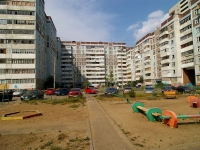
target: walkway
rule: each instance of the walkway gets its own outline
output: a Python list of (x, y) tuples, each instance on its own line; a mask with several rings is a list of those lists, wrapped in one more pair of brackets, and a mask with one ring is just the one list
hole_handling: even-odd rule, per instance
[(91, 150), (136, 150), (136, 148), (130, 141), (123, 133), (120, 129), (106, 113), (101, 107), (95, 99), (95, 98), (87, 96), (87, 102), (89, 114), (89, 119), (92, 142), (91, 145)]

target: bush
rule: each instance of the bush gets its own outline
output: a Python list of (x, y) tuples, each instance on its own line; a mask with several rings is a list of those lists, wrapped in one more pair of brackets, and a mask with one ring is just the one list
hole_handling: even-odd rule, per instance
[(136, 94), (132, 89), (128, 94), (130, 97), (135, 98), (136, 96)]
[(151, 94), (155, 97), (158, 95), (156, 94), (158, 93), (154, 92)]

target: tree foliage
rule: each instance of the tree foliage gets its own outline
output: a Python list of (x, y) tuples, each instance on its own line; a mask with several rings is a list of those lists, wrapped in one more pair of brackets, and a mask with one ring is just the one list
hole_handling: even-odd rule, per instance
[(86, 78), (83, 83), (83, 88), (84, 88), (88, 87), (89, 83), (88, 79)]
[(44, 87), (45, 89), (50, 88), (52, 88), (54, 84), (54, 77), (52, 76), (48, 76), (50, 77), (47, 77), (46, 81), (44, 83)]

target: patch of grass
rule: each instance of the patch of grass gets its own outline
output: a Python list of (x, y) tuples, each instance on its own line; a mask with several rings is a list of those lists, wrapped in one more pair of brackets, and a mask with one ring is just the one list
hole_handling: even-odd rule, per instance
[(86, 102), (86, 98), (84, 97), (78, 97), (74, 98), (66, 98), (60, 99), (54, 100), (56, 99), (52, 100), (40, 101), (43, 103), (55, 105), (58, 104), (62, 104), (63, 105), (69, 103), (82, 103), (82, 104)]
[(44, 148), (51, 146), (53, 143), (52, 139), (51, 141), (49, 141), (43, 145), (39, 147), (42, 149), (46, 149)]
[(37, 105), (38, 104), (38, 100), (24, 100), (21, 102), (33, 105)]
[(66, 138), (68, 136), (64, 134), (59, 134), (57, 138), (58, 140), (62, 140)]
[(74, 104), (68, 107), (74, 108), (78, 108), (80, 106), (78, 104)]

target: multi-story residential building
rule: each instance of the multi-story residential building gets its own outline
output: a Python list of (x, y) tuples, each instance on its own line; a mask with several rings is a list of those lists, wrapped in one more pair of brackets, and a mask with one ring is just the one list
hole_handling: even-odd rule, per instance
[[(6, 88), (13, 89), (28, 89), (37, 88), (42, 89), (44, 86), (44, 82), (48, 75), (52, 75), (52, 62), (53, 58), (57, 55), (56, 44), (60, 42), (56, 38), (56, 31), (51, 18), (46, 16), (44, 9), (44, 0), (21, 0), (15, 1), (9, 0), (1, 0), (0, 3), (0, 52), (0, 79), (1, 89), (3, 89), (7, 84)], [(47, 42), (46, 39), (46, 34), (47, 36)], [(46, 24), (48, 25), (46, 28)]]
[[(135, 53), (134, 63), (135, 71), (135, 76), (133, 80), (138, 80), (141, 75), (144, 77), (145, 84), (153, 84), (157, 81), (162, 81), (163, 83), (170, 84), (174, 85), (187, 84), (195, 85), (200, 83), (199, 72), (199, 57), (200, 57), (198, 52), (200, 47), (199, 44), (200, 39), (199, 38), (200, 29), (199, 24), (199, 0), (180, 0), (180, 2), (173, 6), (169, 11), (170, 17), (166, 20), (152, 33), (152, 35), (148, 34), (137, 42), (134, 49)], [(139, 49), (140, 54), (136, 53)], [(196, 79), (193, 77), (196, 76)]]
[(46, 16), (44, 12), (44, 1), (40, 0), (20, 1), (4, 1), (4, 0), (0, 2), (0, 19), (1, 39), (0, 43), (1, 55), (0, 61), (1, 61), (0, 67), (1, 73), (0, 78), (1, 84), (7, 82), (7, 88), (41, 88), (45, 77), (45, 50), (46, 46), (45, 39), (45, 21)]
[(195, 79), (196, 85), (200, 85), (200, 4), (199, 0), (192, 0), (191, 3), (191, 7), (190, 7), (192, 27), (193, 41), (194, 58), (194, 65), (195, 75)]
[(61, 66), (60, 61), (61, 55), (60, 57), (61, 51), (61, 42), (60, 38), (57, 37), (57, 31), (52, 19), (50, 16), (47, 16), (46, 19), (46, 40), (47, 44), (46, 53), (46, 78), (50, 77), (48, 76), (53, 76), (55, 81), (54, 84), (55, 87), (55, 83), (61, 84)]
[(73, 87), (82, 86), (82, 85), (86, 78), (93, 86), (105, 85), (109, 82), (104, 78), (109, 78), (111, 71), (113, 75), (113, 82), (121, 82), (123, 85), (126, 81), (126, 43), (119, 43), (97, 42), (84, 42), (66, 41), (62, 41), (62, 51), (61, 55), (62, 59), (62, 81), (66, 86)]

